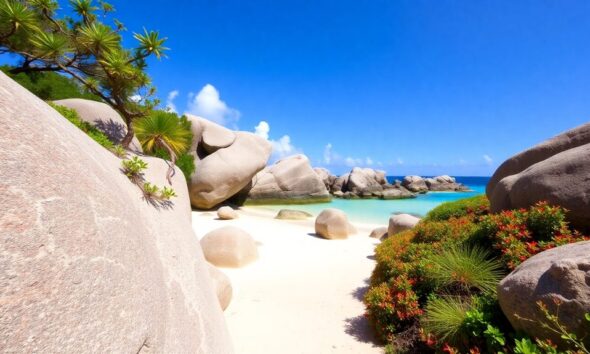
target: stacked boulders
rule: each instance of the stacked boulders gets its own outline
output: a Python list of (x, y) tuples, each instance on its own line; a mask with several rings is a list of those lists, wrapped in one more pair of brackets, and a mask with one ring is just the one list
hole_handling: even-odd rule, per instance
[(409, 190), (416, 193), (425, 193), (429, 191), (467, 191), (470, 189), (462, 184), (456, 182), (456, 179), (447, 175), (438, 176), (431, 178), (423, 178), (419, 176), (411, 175), (413, 176), (406, 176), (403, 180), (401, 184)]

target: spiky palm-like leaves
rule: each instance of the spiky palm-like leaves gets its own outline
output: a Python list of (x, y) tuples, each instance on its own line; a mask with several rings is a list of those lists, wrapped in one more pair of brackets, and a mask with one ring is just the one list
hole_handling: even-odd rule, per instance
[(95, 52), (106, 51), (106, 52), (114, 50), (118, 47), (121, 39), (119, 35), (108, 26), (102, 24), (92, 23), (92, 24), (84, 26), (79, 29), (79, 42), (88, 49)]
[(35, 13), (27, 6), (20, 1), (8, 0), (0, 0), (0, 38), (7, 38), (20, 30), (37, 30), (37, 18)]
[(432, 267), (428, 275), (439, 287), (451, 292), (462, 294), (468, 294), (474, 292), (481, 292), (485, 293), (494, 292), (503, 275), (501, 264), (495, 260), (491, 260), (488, 252), (478, 247), (460, 246), (457, 246), (446, 249), (442, 253), (429, 257)]
[(39, 32), (31, 39), (31, 43), (36, 47), (35, 51), (41, 58), (48, 59), (54, 59), (59, 57), (69, 50), (69, 43), (67, 38), (61, 35), (53, 33)]
[(167, 38), (160, 38), (159, 32), (153, 31), (147, 31), (144, 27), (144, 34), (134, 33), (134, 38), (137, 39), (140, 44), (138, 49), (146, 54), (154, 54), (158, 59), (164, 56), (164, 52), (169, 49), (164, 46), (164, 44)]
[(469, 302), (459, 297), (451, 296), (432, 298), (427, 304), (423, 318), (421, 319), (421, 323), (426, 332), (434, 335), (439, 340), (443, 342), (456, 342), (460, 340), (463, 335), (462, 328), (468, 312), (472, 307)]

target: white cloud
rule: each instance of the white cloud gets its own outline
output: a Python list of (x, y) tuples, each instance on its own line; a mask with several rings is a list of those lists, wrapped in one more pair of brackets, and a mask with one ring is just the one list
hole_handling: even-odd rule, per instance
[(269, 124), (265, 121), (260, 121), (258, 125), (255, 128), (255, 134), (265, 139), (266, 140), (268, 140), (270, 128)]
[(276, 140), (269, 139), (270, 125), (265, 121), (260, 121), (256, 127), (254, 133), (259, 136), (270, 142), (272, 146), (272, 155), (271, 160), (275, 161), (278, 159), (286, 157), (295, 154), (302, 152), (297, 148), (291, 143), (291, 139), (289, 135), (283, 135), (280, 139)]
[(491, 165), (493, 162), (493, 160), (489, 155), (485, 154), (484, 153), (483, 158), (488, 165)]
[(189, 92), (189, 100), (186, 113), (197, 115), (215, 122), (222, 125), (234, 125), (239, 120), (240, 114), (238, 110), (228, 107), (226, 103), (221, 100), (219, 92), (212, 84), (207, 84), (195, 95)]
[(369, 166), (372, 166), (373, 164), (373, 160), (369, 157), (367, 157), (365, 161), (365, 164)]
[(363, 159), (359, 158), (350, 157), (346, 157), (344, 161), (345, 165), (349, 167), (359, 167), (364, 164), (362, 163), (364, 162)]
[(179, 94), (179, 91), (177, 90), (173, 90), (167, 95), (166, 104), (166, 110), (176, 113), (177, 111), (176, 105), (175, 105), (174, 101)]
[(324, 164), (329, 165), (331, 164), (333, 158), (332, 153), (332, 145), (333, 144), (329, 143), (325, 146), (324, 150), (323, 159)]
[(133, 95), (129, 97), (130, 100), (137, 103), (138, 101), (139, 103), (142, 99), (142, 96), (138, 94), (134, 95)]
[(404, 160), (398, 157), (397, 160), (397, 164), (402, 165), (404, 164)]

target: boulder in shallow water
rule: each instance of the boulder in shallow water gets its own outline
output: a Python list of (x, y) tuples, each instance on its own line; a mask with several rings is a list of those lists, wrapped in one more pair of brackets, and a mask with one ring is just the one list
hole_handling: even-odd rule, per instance
[(388, 237), (392, 236), (403, 231), (413, 228), (421, 219), (415, 216), (408, 214), (397, 214), (390, 217), (389, 221), (388, 232)]
[(559, 302), (559, 322), (568, 329), (568, 333), (573, 333), (579, 338), (584, 338), (587, 346), (589, 343), (590, 328), (584, 317), (590, 310), (590, 285), (588, 279), (590, 279), (590, 242), (586, 241), (562, 246), (542, 252), (528, 259), (502, 280), (498, 286), (498, 299), (503, 312), (516, 330), (522, 330), (533, 337), (548, 338), (555, 343), (563, 343), (562, 337), (548, 330), (541, 325), (547, 321), (536, 303), (540, 301), (546, 305), (550, 313), (554, 315), (558, 312), (555, 301)]
[(202, 249), (206, 259), (215, 266), (224, 267), (231, 267), (235, 268), (242, 267), (254, 261), (258, 258), (258, 254), (256, 242), (248, 233), (241, 229), (231, 226), (227, 226), (212, 231), (206, 234), (200, 241)]
[(317, 235), (327, 239), (346, 239), (350, 235), (356, 233), (356, 229), (349, 222), (347, 216), (343, 211), (334, 208), (330, 208), (322, 211), (315, 220), (315, 231)]
[(277, 219), (288, 220), (304, 220), (309, 218), (313, 216), (313, 215), (304, 211), (297, 210), (283, 209), (278, 212), (278, 213), (275, 218)]

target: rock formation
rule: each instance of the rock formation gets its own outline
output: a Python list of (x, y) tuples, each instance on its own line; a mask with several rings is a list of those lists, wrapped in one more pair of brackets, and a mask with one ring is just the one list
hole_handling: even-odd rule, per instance
[(257, 135), (246, 132), (233, 132), (214, 123), (198, 117), (188, 115), (188, 119), (191, 121), (193, 133), (193, 144), (190, 151), (194, 155), (197, 167), (189, 183), (189, 190), (192, 205), (197, 208), (209, 209), (228, 199), (250, 184), (254, 176), (265, 167), (272, 150), (271, 144)]
[(235, 268), (244, 266), (256, 260), (258, 257), (257, 245), (252, 236), (243, 230), (232, 226), (227, 226), (212, 231), (205, 235), (200, 241), (203, 252), (206, 259), (215, 266), (224, 267), (231, 267)]
[[(83, 351), (103, 352), (208, 353), (232, 353), (231, 343), (214, 290), (207, 263), (192, 230), (188, 194), (183, 174), (178, 169), (172, 182), (177, 195), (170, 204), (155, 206), (144, 200), (141, 191), (120, 171), (121, 160), (92, 140), (48, 105), (0, 72), (0, 143), (4, 148), (0, 149), (0, 235), (0, 312), (2, 316), (0, 341), (3, 352), (73, 353)], [(167, 164), (161, 159), (144, 157), (149, 166), (145, 173), (146, 180), (164, 186)]]
[(590, 192), (588, 176), (590, 176), (590, 122), (568, 131), (520, 153), (505, 161), (496, 171), (487, 186), (486, 192), (490, 202), (492, 211), (497, 212), (503, 210), (529, 207), (539, 201), (545, 200), (552, 204), (559, 205), (569, 210), (566, 216), (573, 226), (582, 231), (590, 231)]
[(391, 216), (389, 220), (388, 230), (387, 231), (388, 237), (392, 236), (403, 231), (413, 228), (421, 219), (412, 215), (408, 214), (397, 214)]
[(312, 168), (307, 157), (303, 155), (296, 155), (279, 160), (273, 165), (266, 168), (258, 173), (254, 178), (251, 185), (248, 189), (247, 194), (246, 204), (294, 203), (328, 202), (331, 198), (322, 180)]
[(217, 211), (217, 215), (219, 219), (224, 220), (230, 220), (238, 218), (239, 216), (236, 210), (229, 206), (222, 206), (224, 207), (220, 207)]
[(562, 338), (542, 326), (547, 320), (539, 308), (536, 302), (540, 301), (545, 304), (552, 315), (558, 314), (555, 300), (559, 301), (559, 322), (579, 338), (587, 338), (590, 333), (590, 329), (584, 315), (590, 312), (590, 286), (588, 282), (590, 275), (590, 242), (586, 241), (562, 246), (542, 252), (528, 259), (501, 281), (498, 287), (498, 299), (503, 311), (515, 329), (524, 331), (533, 337), (548, 338), (555, 343), (562, 343)]
[(356, 230), (352, 224), (350, 224), (346, 215), (343, 211), (334, 208), (330, 208), (322, 211), (315, 220), (315, 231), (317, 235), (327, 239), (343, 239), (348, 238), (349, 235), (356, 233)]
[[(110, 106), (104, 103), (85, 99), (73, 98), (54, 101), (55, 104), (60, 105), (75, 110), (78, 114), (81, 120), (91, 124), (101, 131), (115, 144), (120, 144), (127, 132), (127, 127), (122, 117)], [(143, 152), (140, 142), (135, 136), (130, 145), (130, 149), (137, 152)]]

